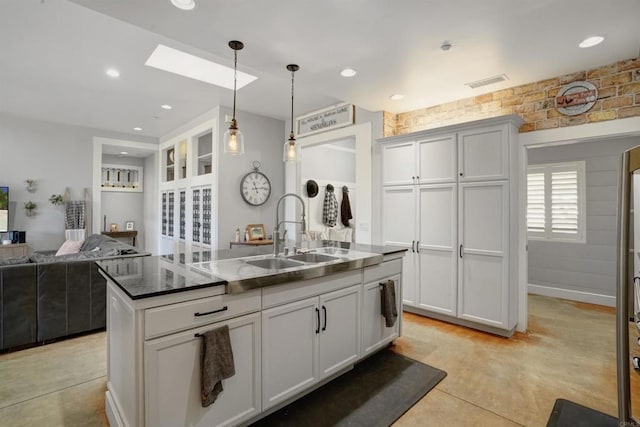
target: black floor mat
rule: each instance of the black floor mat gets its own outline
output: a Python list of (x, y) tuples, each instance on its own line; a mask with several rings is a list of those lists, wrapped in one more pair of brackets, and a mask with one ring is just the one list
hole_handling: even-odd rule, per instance
[(619, 427), (618, 420), (611, 416), (595, 410), (564, 399), (557, 399), (546, 427)]
[(348, 372), (309, 394), (253, 424), (255, 426), (389, 426), (425, 395), (446, 376), (446, 372), (429, 366), (386, 349), (356, 365), (353, 370)]

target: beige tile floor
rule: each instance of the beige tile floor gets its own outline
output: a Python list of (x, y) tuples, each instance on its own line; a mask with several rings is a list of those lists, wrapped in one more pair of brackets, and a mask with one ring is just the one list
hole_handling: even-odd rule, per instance
[[(397, 421), (396, 426), (545, 426), (556, 398), (565, 398), (613, 415), (617, 413), (615, 370), (615, 315), (613, 309), (537, 296), (529, 296), (529, 332), (506, 339), (410, 314), (404, 314), (404, 336), (396, 341), (395, 351), (447, 371), (447, 377), (419, 402)], [(0, 426), (105, 426), (104, 401), (106, 362), (106, 336), (103, 332), (16, 352), (0, 355)]]

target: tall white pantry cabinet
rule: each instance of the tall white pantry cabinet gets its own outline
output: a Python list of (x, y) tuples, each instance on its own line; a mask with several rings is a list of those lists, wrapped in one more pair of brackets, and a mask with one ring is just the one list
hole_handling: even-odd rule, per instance
[(403, 261), (403, 305), (405, 310), (507, 336), (512, 334), (518, 320), (518, 297), (521, 259), (526, 241), (519, 229), (520, 204), (519, 187), (523, 176), (520, 169), (517, 143), (518, 127), (523, 122), (519, 116), (511, 115), (382, 139), (383, 223), (384, 244), (406, 247), (409, 251)]

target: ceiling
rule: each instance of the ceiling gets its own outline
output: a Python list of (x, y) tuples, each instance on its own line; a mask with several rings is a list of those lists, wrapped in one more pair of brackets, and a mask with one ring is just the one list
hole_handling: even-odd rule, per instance
[[(0, 0), (0, 112), (33, 118), (128, 133), (136, 126), (143, 128), (142, 135), (158, 137), (218, 105), (232, 105), (232, 91), (144, 66), (144, 62), (159, 43), (232, 67), (233, 55), (226, 42), (235, 38), (246, 43), (238, 57), (238, 69), (258, 76), (258, 80), (238, 91), (238, 109), (284, 120), (290, 115), (290, 75), (284, 66), (294, 62), (302, 67), (296, 74), (296, 116), (343, 100), (371, 111), (387, 110), (396, 113), (422, 108), (638, 56), (640, 44), (640, 0), (452, 0), (446, 1), (424, 0), (258, 0), (198, 0), (194, 11), (181, 11), (165, 0)], [(463, 84), (505, 73), (510, 80), (473, 90)], [(595, 48), (581, 49), (576, 45), (589, 35), (603, 35), (607, 39)], [(342, 78), (338, 72), (346, 66), (358, 70), (356, 77)], [(113, 80), (104, 74), (108, 66), (119, 69), (122, 76)], [(402, 101), (390, 101), (390, 94), (404, 93)], [(445, 52), (439, 48), (446, 39), (453, 47)], [(161, 110), (160, 104), (172, 104), (172, 111)]]

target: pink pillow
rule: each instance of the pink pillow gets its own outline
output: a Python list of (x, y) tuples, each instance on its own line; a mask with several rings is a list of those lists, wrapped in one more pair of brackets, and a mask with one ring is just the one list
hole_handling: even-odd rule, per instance
[(81, 247), (84, 241), (78, 241), (66, 240), (59, 249), (56, 254), (56, 256), (71, 254), (79, 253)]

